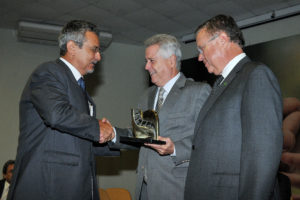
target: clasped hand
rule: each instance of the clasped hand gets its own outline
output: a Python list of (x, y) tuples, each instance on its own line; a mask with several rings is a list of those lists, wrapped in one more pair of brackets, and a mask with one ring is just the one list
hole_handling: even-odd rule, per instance
[(107, 142), (111, 140), (115, 137), (115, 134), (112, 126), (107, 119), (106, 121), (103, 120), (98, 120), (99, 125), (100, 129), (100, 139), (99, 143), (103, 143)]

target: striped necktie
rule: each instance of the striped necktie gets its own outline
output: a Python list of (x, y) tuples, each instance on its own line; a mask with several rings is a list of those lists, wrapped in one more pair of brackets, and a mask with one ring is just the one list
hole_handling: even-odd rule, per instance
[(155, 107), (156, 112), (160, 112), (159, 111), (163, 103), (164, 97), (163, 96), (165, 92), (164, 88), (162, 86), (159, 90), (158, 99), (157, 100), (156, 109)]

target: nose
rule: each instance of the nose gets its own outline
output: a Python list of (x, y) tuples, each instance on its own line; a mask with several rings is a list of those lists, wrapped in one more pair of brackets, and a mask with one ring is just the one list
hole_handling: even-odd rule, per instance
[(100, 61), (101, 60), (101, 56), (100, 52), (96, 52), (95, 57), (97, 61)]
[(149, 61), (146, 61), (145, 66), (145, 70), (149, 70), (151, 66)]

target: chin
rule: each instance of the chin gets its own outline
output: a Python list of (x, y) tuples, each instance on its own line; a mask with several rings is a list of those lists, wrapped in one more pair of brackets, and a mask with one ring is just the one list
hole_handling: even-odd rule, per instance
[(94, 72), (94, 68), (90, 69), (87, 71), (87, 74), (90, 74)]

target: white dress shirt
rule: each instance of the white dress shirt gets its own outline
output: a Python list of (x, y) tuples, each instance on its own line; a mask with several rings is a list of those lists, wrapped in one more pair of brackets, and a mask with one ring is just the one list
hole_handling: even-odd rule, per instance
[(221, 84), (224, 80), (229, 74), (240, 60), (241, 60), (247, 55), (244, 53), (242, 53), (240, 54), (235, 57), (226, 65), (221, 74), (223, 77), (224, 78), (222, 82), (221, 81)]
[[(175, 76), (164, 85), (163, 88), (165, 91), (163, 95), (163, 102), (164, 102), (166, 98), (173, 86), (180, 76), (180, 73), (179, 73)], [(155, 110), (155, 109), (157, 102), (158, 95), (160, 87), (159, 89), (159, 86), (154, 100), (153, 110)]]

